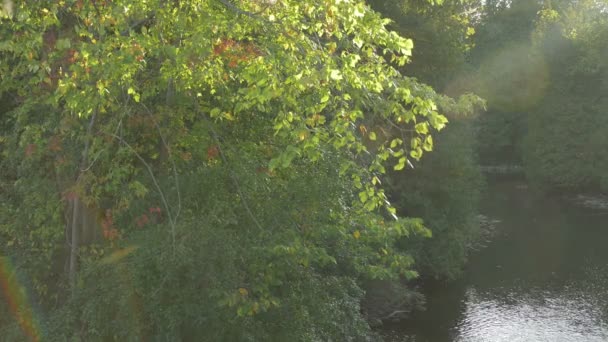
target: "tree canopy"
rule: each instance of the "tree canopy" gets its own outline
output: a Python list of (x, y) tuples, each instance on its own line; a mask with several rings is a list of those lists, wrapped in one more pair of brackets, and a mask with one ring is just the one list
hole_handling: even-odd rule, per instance
[(545, 191), (579, 191), (606, 192), (605, 157), (606, 117), (605, 113), (606, 65), (604, 56), (606, 51), (607, 4), (604, 0), (564, 1), (512, 1), (511, 5), (490, 7), (478, 30), (474, 54), (479, 70), (477, 92), (488, 101), (488, 113), (480, 119), (480, 152), (486, 163), (498, 163), (502, 160), (523, 165), (527, 177), (536, 187)]
[[(64, 1), (5, 2), (0, 27), (0, 90), (3, 121), (1, 130), (0, 239), (6, 275), (24, 297), (8, 312), (0, 312), (0, 322), (15, 340), (27, 333), (35, 339), (77, 340), (181, 339), (191, 335), (210, 340), (353, 340), (370, 336), (370, 328), (361, 313), (362, 285), (366, 279), (410, 279), (417, 276), (410, 253), (396, 244), (403, 237), (431, 235), (420, 219), (398, 217), (382, 186), (387, 170), (401, 171), (413, 165), (433, 147), (432, 130), (442, 130), (448, 121), (439, 109), (467, 110), (473, 103), (465, 96), (460, 103), (440, 95), (399, 70), (409, 61), (414, 43), (385, 27), (389, 22), (360, 1), (264, 1), (192, 0), (162, 1)], [(34, 318), (32, 306), (41, 307), (44, 314)], [(17, 281), (22, 274), (27, 283)]]

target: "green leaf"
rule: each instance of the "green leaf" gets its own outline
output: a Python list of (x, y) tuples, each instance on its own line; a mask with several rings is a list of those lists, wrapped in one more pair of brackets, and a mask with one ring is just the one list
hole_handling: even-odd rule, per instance
[(368, 196), (366, 191), (361, 191), (363, 192), (359, 192), (359, 198), (361, 202), (362, 203), (366, 203), (368, 199)]
[(374, 201), (368, 201), (364, 206), (366, 210), (371, 211), (372, 211), (377, 207), (377, 203)]
[(432, 136), (428, 135), (427, 137), (426, 135), (423, 145), (423, 149), (428, 152), (432, 151), (433, 149), (433, 140)]
[(422, 122), (415, 125), (415, 129), (418, 134), (428, 134), (429, 130), (428, 129), (428, 123), (426, 122)]
[(422, 149), (418, 148), (410, 151), (410, 156), (415, 159), (418, 160), (421, 158), (422, 154)]
[(419, 137), (415, 137), (410, 140), (410, 145), (411, 149), (417, 149), (421, 143), (422, 142), (420, 138)]
[(401, 157), (399, 160), (398, 165), (397, 163), (394, 167), (394, 171), (395, 170), (399, 171), (404, 169), (407, 159), (406, 157)]
[(135, 196), (141, 198), (145, 196), (148, 192), (148, 190), (143, 184), (138, 181), (133, 181), (128, 186), (130, 190), (134, 192)]
[(391, 140), (390, 148), (394, 148), (402, 144), (404, 142), (400, 139), (398, 138)]
[(217, 108), (213, 108), (210, 112), (210, 117), (213, 118), (217, 118), (221, 113), (221, 109), (216, 107)]
[(140, 95), (133, 87), (129, 87), (127, 93), (132, 96), (135, 102), (139, 102), (140, 100)]
[(343, 78), (343, 77), (340, 71), (336, 69), (332, 69), (330, 72), (330, 78), (333, 80), (342, 80)]

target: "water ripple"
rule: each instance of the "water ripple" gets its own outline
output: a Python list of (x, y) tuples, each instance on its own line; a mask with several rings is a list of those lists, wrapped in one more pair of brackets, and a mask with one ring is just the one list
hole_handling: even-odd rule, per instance
[(605, 313), (600, 309), (605, 307), (604, 303), (598, 303), (598, 299), (588, 295), (583, 291), (574, 291), (556, 294), (549, 291), (529, 291), (525, 293), (515, 290), (499, 295), (495, 292), (482, 293), (470, 288), (466, 294), (465, 309), (462, 318), (455, 328), (456, 334), (454, 341), (463, 342), (491, 341), (495, 342), (542, 341), (553, 342), (594, 341), (603, 342), (608, 341), (608, 325), (605, 320)]

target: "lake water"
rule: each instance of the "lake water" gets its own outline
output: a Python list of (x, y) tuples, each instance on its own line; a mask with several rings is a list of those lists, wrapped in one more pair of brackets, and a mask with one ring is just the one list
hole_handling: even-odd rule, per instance
[(487, 247), (473, 254), (461, 279), (450, 283), (427, 284), (424, 291), (427, 296), (427, 311), (417, 313), (409, 320), (385, 326), (389, 341), (442, 342), (446, 341), (467, 342), (529, 342), (542, 341), (553, 342), (608, 341), (608, 212), (587, 209), (568, 201), (537, 196), (521, 181), (501, 181), (488, 186), (482, 209), (482, 214), (498, 220), (498, 233)]

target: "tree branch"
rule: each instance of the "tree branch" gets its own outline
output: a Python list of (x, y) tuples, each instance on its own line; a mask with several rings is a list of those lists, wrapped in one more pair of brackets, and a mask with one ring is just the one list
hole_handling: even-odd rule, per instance
[[(206, 115), (201, 113), (201, 115), (208, 124), (213, 137), (217, 144), (219, 154), (228, 169), (230, 177), (235, 187), (243, 205), (247, 213), (251, 219), (258, 229), (263, 230), (261, 225), (253, 213), (248, 204), (248, 202), (243, 192), (236, 176), (233, 171), (230, 167), (227, 159), (221, 146), (221, 142), (219, 136), (215, 130), (213, 129), (213, 125), (207, 117)], [(197, 108), (198, 110), (198, 103)]]
[(174, 176), (174, 180), (177, 194), (177, 200), (178, 204), (177, 206), (177, 210), (174, 217), (174, 222), (176, 222), (179, 215), (181, 211), (181, 195), (177, 169), (173, 156), (164, 136), (161, 131), (160, 127), (158, 123), (155, 119), (150, 109), (146, 105), (142, 103), (142, 106), (146, 111), (152, 120), (157, 129), (158, 133), (160, 137), (164, 147), (167, 151), (172, 167)]
[(173, 253), (175, 253), (176, 230), (175, 221), (163, 191), (158, 182), (151, 167), (135, 149), (127, 142), (119, 136), (111, 133), (103, 133), (114, 138), (131, 150), (135, 156), (139, 159), (146, 168), (161, 198), (162, 202), (167, 214), (171, 228), (172, 236), (172, 241)]

